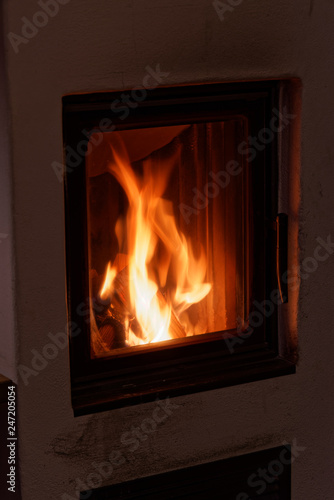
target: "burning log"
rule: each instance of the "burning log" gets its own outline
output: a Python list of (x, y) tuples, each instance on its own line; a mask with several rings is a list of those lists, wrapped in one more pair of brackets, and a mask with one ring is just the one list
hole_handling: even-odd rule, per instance
[[(175, 314), (172, 309), (171, 314), (170, 323), (169, 327), (169, 331), (173, 339), (174, 338), (182, 338), (186, 336), (186, 333), (183, 327)], [(163, 306), (167, 304), (167, 302), (164, 296), (159, 289), (157, 292), (157, 296), (159, 300), (161, 306)]]
[(125, 327), (126, 323), (125, 321), (126, 317), (114, 308), (110, 300), (103, 300), (99, 297), (94, 304), (95, 318), (100, 334), (106, 344), (111, 348), (117, 348), (126, 347), (126, 331)]
[[(130, 288), (129, 267), (127, 266), (117, 273), (112, 283), (113, 291), (112, 299), (105, 301), (100, 298), (97, 302), (99, 307), (95, 309), (95, 313), (97, 324), (103, 337), (107, 343), (113, 347), (121, 347), (126, 345), (126, 324), (138, 338), (145, 342), (146, 336), (139, 323), (132, 308), (130, 298)], [(172, 338), (182, 338), (186, 336), (186, 332), (173, 311), (171, 311), (169, 330)], [(161, 309), (167, 307), (167, 300), (159, 289), (157, 295)]]
[[(144, 338), (139, 324), (133, 313), (130, 302), (129, 281), (129, 269), (127, 265), (117, 275), (113, 282), (114, 290), (114, 296), (116, 300), (117, 306), (114, 307), (120, 307), (120, 309), (134, 317), (134, 318), (130, 324), (132, 331), (140, 338)], [(171, 316), (169, 330), (171, 334), (172, 338), (181, 338), (186, 336), (186, 333), (183, 327), (173, 311), (171, 311)], [(167, 304), (166, 299), (159, 289), (156, 294), (162, 310)]]

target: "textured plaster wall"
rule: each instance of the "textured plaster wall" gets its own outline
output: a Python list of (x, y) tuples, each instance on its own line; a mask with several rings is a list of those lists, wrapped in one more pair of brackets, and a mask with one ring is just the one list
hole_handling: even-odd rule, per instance
[[(62, 161), (61, 95), (70, 92), (131, 88), (142, 83), (146, 66), (160, 64), (162, 71), (170, 72), (165, 84), (294, 76), (301, 77), (303, 84), (301, 167), (300, 258), (312, 255), (318, 235), (324, 238), (334, 231), (333, 221), (334, 151), (334, 96), (333, 43), (334, 3), (330, 0), (244, 0), (221, 22), (209, 0), (99, 0), (71, 0), (26, 44), (20, 44), (18, 55), (7, 42), (7, 75), (9, 82), (14, 209), (16, 252), (16, 287), (19, 363), (31, 367), (32, 349), (42, 350), (48, 341), (47, 334), (65, 331), (66, 316), (63, 188), (51, 167), (52, 161)], [(334, 490), (333, 387), (334, 380), (333, 357), (334, 256), (330, 256), (316, 271), (301, 282), (298, 321), (300, 357), (296, 375), (242, 385), (174, 399), (178, 407), (136, 451), (104, 481), (108, 484), (281, 444), (285, 440), (306, 447), (293, 465), (293, 498), (297, 500), (332, 499)], [(73, 417), (70, 400), (68, 352), (64, 349), (38, 375), (30, 377), (28, 387), (19, 378), (21, 476), (23, 500), (60, 499), (65, 491), (74, 498), (75, 478), (85, 479), (94, 469), (91, 463), (107, 460), (111, 450), (130, 448), (120, 444), (120, 435), (152, 415), (155, 403), (78, 418)], [(4, 32), (21, 33), (22, 17), (30, 19), (40, 8), (35, 0), (4, 0)]]

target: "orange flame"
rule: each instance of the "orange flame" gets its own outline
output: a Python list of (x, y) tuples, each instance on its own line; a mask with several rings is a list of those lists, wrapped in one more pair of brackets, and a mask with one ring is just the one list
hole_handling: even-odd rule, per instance
[[(143, 178), (136, 175), (132, 168), (122, 145), (118, 144), (112, 150), (114, 161), (108, 165), (108, 169), (118, 181), (126, 193), (129, 203), (126, 221), (118, 219), (116, 230), (120, 249), (125, 245), (121, 239), (126, 235), (128, 254), (128, 268), (129, 277), (128, 288), (131, 310), (140, 327), (141, 335), (137, 336), (130, 324), (127, 336), (127, 345), (134, 345), (157, 342), (174, 338), (171, 329), (171, 320), (180, 316), (193, 304), (200, 302), (211, 291), (211, 284), (204, 282), (206, 273), (206, 259), (202, 250), (199, 258), (195, 258), (191, 243), (177, 227), (172, 202), (162, 198), (167, 185), (169, 174), (175, 162), (174, 158), (160, 167), (158, 176), (151, 159), (145, 160)], [(101, 298), (111, 297), (113, 293), (113, 282), (119, 269), (109, 262), (106, 270), (104, 282), (100, 291)], [(184, 336), (193, 334), (185, 316), (183, 322)], [(165, 293), (160, 292), (164, 289)]]
[(115, 267), (111, 267), (111, 263), (109, 261), (107, 268), (104, 282), (99, 294), (102, 299), (105, 299), (112, 294), (113, 288), (113, 281), (116, 276), (117, 272), (116, 268)]

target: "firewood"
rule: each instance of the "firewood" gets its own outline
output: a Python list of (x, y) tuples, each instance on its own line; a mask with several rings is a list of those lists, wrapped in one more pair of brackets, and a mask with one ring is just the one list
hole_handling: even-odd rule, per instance
[[(118, 273), (113, 282), (114, 290), (114, 297), (112, 301), (115, 308), (125, 314), (128, 313), (133, 318), (130, 325), (132, 330), (139, 338), (144, 339), (144, 336), (141, 331), (140, 325), (135, 317), (134, 312), (131, 306), (129, 286), (129, 269), (127, 265)], [(173, 338), (181, 338), (186, 336), (186, 333), (183, 327), (173, 311), (172, 310), (171, 315), (169, 330)], [(166, 307), (167, 302), (165, 297), (159, 289), (157, 295), (161, 308)]]
[(107, 344), (110, 349), (117, 348), (126, 347), (126, 333), (125, 328), (126, 320), (126, 316), (113, 307), (110, 299), (104, 300), (99, 297), (94, 301), (93, 311), (94, 309), (96, 323), (103, 341)]
[(124, 323), (119, 323), (112, 315), (103, 321), (105, 322), (99, 327), (99, 332), (103, 339), (108, 345), (112, 349), (127, 347), (126, 346), (125, 326)]
[(122, 313), (130, 316), (134, 316), (131, 305), (130, 297), (129, 282), (129, 268), (130, 267), (126, 266), (117, 274), (113, 282), (113, 290), (114, 294), (112, 300), (114, 306), (118, 311)]
[[(104, 300), (99, 297), (95, 300), (93, 309), (95, 313), (96, 322), (103, 340), (112, 348), (121, 347), (125, 347), (126, 330), (125, 326), (128, 320), (128, 326), (139, 339), (145, 340), (145, 336), (137, 319), (130, 300), (130, 291), (129, 286), (130, 282), (129, 273), (129, 267), (125, 266), (116, 276), (113, 282), (113, 295), (111, 299)], [(172, 338), (182, 338), (186, 336), (186, 332), (174, 312), (171, 310), (171, 315), (169, 329)], [(167, 306), (167, 301), (162, 292), (158, 289), (157, 296), (161, 309)]]
[[(186, 336), (186, 333), (183, 327), (175, 314), (172, 309), (171, 314), (170, 323), (169, 327), (169, 331), (173, 339), (174, 338), (181, 338)], [(160, 290), (157, 290), (157, 295), (159, 302), (162, 307), (166, 305), (167, 303), (166, 299)]]

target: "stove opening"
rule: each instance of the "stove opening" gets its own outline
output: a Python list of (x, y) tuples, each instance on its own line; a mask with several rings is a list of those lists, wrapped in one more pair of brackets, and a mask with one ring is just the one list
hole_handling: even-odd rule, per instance
[(145, 98), (124, 112), (121, 91), (63, 96), (63, 128), (66, 169), (64, 178), (66, 226), (67, 296), (69, 326), (72, 398), (75, 415), (154, 400), (158, 397), (185, 394), (295, 372), (295, 346), (286, 329), (279, 327), (280, 297), (287, 299), (286, 286), (282, 278), (287, 268), (287, 217), (279, 213), (278, 197), (287, 195), (279, 174), (279, 151), (287, 151), (289, 142), (289, 123), (286, 116), (293, 116), (289, 93), (294, 84), (288, 80), (195, 85), (151, 89)]
[(200, 336), (205, 341), (205, 334), (235, 329), (239, 323), (245, 328), (248, 314), (249, 252), (249, 214), (248, 169), (243, 167), (242, 155), (237, 150), (246, 129), (242, 119), (223, 121), (136, 129), (103, 133), (102, 140), (93, 134), (91, 138), (91, 152), (86, 161), (87, 210), (89, 262), (89, 287), (91, 323), (91, 355), (95, 357), (116, 354), (119, 349), (142, 348), (164, 342), (179, 344)]

